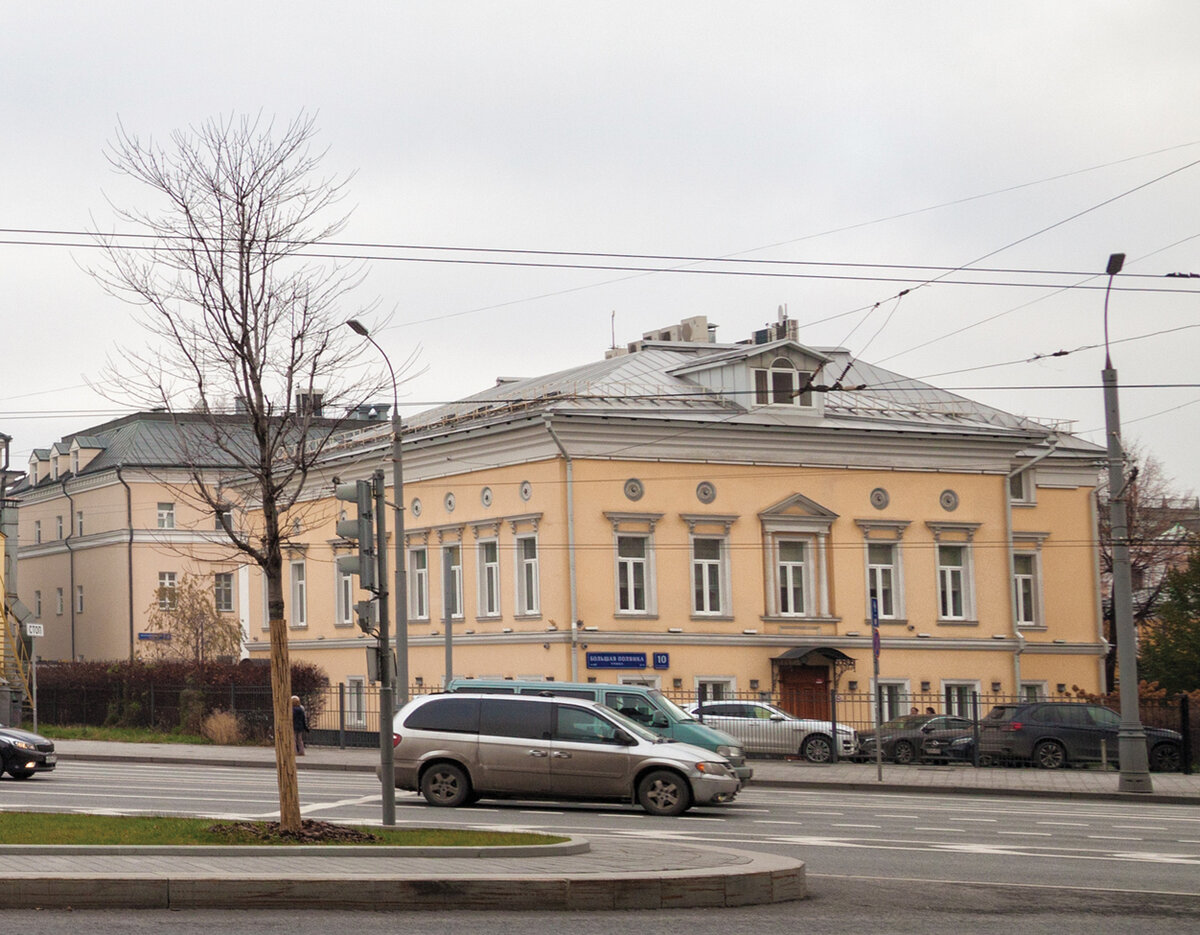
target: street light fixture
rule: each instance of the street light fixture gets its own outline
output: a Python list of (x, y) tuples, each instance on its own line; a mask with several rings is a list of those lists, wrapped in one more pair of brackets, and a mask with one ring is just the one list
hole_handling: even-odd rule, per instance
[(1127, 518), (1125, 501), (1127, 484), (1120, 433), (1117, 371), (1113, 368), (1109, 351), (1108, 304), (1113, 278), (1122, 270), (1125, 254), (1110, 255), (1106, 270), (1108, 277), (1104, 309), (1105, 365), (1102, 376), (1105, 403), (1110, 519), (1113, 559), (1113, 579), (1112, 608), (1117, 644), (1120, 685), (1120, 726), (1118, 732), (1118, 751), (1120, 767), (1119, 792), (1151, 793), (1153, 789), (1149, 772), (1145, 733), (1140, 720), (1136, 647), (1132, 609), (1132, 587)]
[(394, 369), (387, 354), (361, 322), (351, 319), (346, 324), (356, 333), (371, 343), (382, 356), (389, 372), (393, 393), (393, 405), (391, 417), (392, 478), (395, 538), (395, 567), (394, 576), (397, 658), (395, 675), (396, 699), (394, 704), (389, 660), (392, 656), (385, 612), (380, 614), (379, 635), (381, 653), (380, 680), (380, 734), (381, 780), (383, 787), (383, 825), (395, 825), (395, 789), (391, 721), (395, 708), (408, 702), (408, 616), (404, 538), (402, 447), (401, 437), (402, 427), (398, 404), (398, 386)]

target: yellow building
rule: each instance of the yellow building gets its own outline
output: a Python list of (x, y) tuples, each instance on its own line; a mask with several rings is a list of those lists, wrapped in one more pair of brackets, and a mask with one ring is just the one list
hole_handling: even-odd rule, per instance
[[(407, 421), (403, 449), (409, 668), (412, 684), (435, 687), (445, 678), (448, 613), (454, 675), (640, 682), (687, 693), (770, 692), (803, 711), (835, 682), (840, 691), (873, 691), (872, 599), (878, 612), (880, 691), (890, 709), (910, 693), (928, 691), (956, 710), (972, 693), (1037, 694), (1101, 689), (1103, 654), (1093, 491), (1103, 450), (1072, 436), (854, 359), (842, 348), (809, 348), (797, 342), (794, 322), (782, 321), (742, 343), (718, 344), (700, 317), (657, 332), (595, 363), (542, 377), (499, 381), (494, 388)], [(386, 425), (356, 432), (331, 450), (293, 527), (284, 570), (292, 657), (318, 663), (334, 681), (361, 688), (367, 681), (366, 648), (374, 642), (356, 626), (353, 604), (367, 597), (333, 562), (354, 547), (335, 533), (336, 520), (355, 505), (332, 499), (333, 481), (365, 478), (381, 468), (390, 484), (390, 434)], [(266, 611), (256, 595), (250, 615), (250, 655), (267, 653)], [(261, 594), (255, 571), (247, 591)]]

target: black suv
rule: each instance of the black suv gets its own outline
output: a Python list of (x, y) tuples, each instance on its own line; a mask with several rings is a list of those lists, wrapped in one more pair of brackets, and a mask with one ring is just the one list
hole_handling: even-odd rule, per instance
[[(1120, 718), (1117, 712), (1098, 704), (1048, 701), (995, 706), (980, 723), (980, 756), (982, 762), (1028, 761), (1041, 768), (1052, 769), (1071, 764), (1100, 761), (1105, 758), (1116, 765), (1118, 758), (1118, 733)], [(1182, 736), (1175, 731), (1145, 726), (1149, 765), (1155, 771), (1175, 771), (1180, 769)], [(1102, 754), (1102, 741), (1106, 750)]]

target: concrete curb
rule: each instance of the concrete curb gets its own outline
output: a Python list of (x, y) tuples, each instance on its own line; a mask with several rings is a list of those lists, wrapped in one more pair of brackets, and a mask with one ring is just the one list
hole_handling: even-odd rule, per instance
[(74, 856), (91, 857), (115, 856), (136, 857), (165, 856), (196, 858), (219, 857), (254, 858), (277, 858), (318, 857), (391, 859), (404, 858), (506, 858), (571, 856), (588, 853), (591, 849), (590, 841), (573, 835), (568, 842), (539, 845), (479, 846), (436, 846), (306, 845), (163, 845), (0, 845), (0, 857), (19, 855), (54, 857)]
[(848, 781), (806, 781), (755, 779), (752, 786), (765, 788), (810, 789), (918, 794), (1044, 798), (1084, 798), (1093, 800), (1180, 805), (1197, 805), (1197, 797), (1154, 792), (1149, 794), (1093, 791), (1089, 790), (1057, 790), (993, 787), (910, 785), (901, 783)]

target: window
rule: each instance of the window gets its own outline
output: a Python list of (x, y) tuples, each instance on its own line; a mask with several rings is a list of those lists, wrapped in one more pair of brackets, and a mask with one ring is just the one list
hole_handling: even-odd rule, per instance
[(808, 574), (807, 543), (803, 541), (783, 539), (778, 542), (777, 580), (779, 592), (778, 612), (782, 615), (803, 615), (807, 613), (806, 592), (806, 579)]
[(84, 610), (84, 589), (83, 585), (76, 585), (76, 612), (82, 614)]
[(34, 522), (34, 540), (35, 544), (40, 544), (42, 541), (42, 528), (40, 519)]
[(498, 544), (497, 540), (486, 540), (478, 543), (477, 550), (478, 571), (479, 575), (478, 594), (479, 603), (478, 614), (483, 617), (499, 616), (500, 612), (500, 594)]
[(82, 537), (84, 534), (84, 516), (83, 511), (76, 511), (76, 535)]
[(348, 725), (361, 728), (366, 726), (365, 697), (365, 679), (361, 676), (348, 676), (346, 686), (346, 709)]
[(34, 595), (34, 613), (36, 618), (40, 619), (42, 615), (42, 594), (40, 590), (35, 590)]
[(443, 547), (443, 612), (454, 618), (461, 618), (463, 614), (463, 592), (461, 547), (457, 545)]
[(898, 567), (898, 546), (894, 543), (883, 543), (869, 542), (867, 546), (868, 601), (875, 600), (879, 619), (895, 619), (900, 616), (898, 608)]
[(1044, 682), (1022, 682), (1020, 686), (1019, 697), (1022, 701), (1031, 702), (1035, 702), (1043, 700), (1048, 697), (1047, 684)]
[(1040, 622), (1038, 610), (1038, 590), (1037, 555), (1030, 553), (1018, 553), (1013, 556), (1014, 580), (1014, 607), (1017, 626), (1037, 626)]
[(735, 684), (733, 678), (709, 677), (699, 677), (695, 683), (696, 689), (699, 697), (706, 700), (717, 701), (731, 697), (735, 694)]
[(171, 529), (175, 528), (175, 504), (172, 502), (159, 502), (157, 505), (157, 527), (161, 529)]
[(226, 527), (227, 522), (232, 529), (232, 509), (227, 507), (223, 507), (217, 509), (214, 513), (214, 529), (218, 531), (224, 531)]
[(814, 404), (810, 387), (813, 372), (798, 371), (788, 358), (777, 358), (768, 369), (759, 369), (754, 371), (755, 387), (755, 400), (758, 405), (785, 405), (811, 408)]
[(939, 617), (943, 619), (964, 619), (966, 615), (965, 595), (966, 579), (966, 547), (961, 545), (938, 545), (938, 556)]
[(61, 616), (64, 612), (64, 591), (61, 587), (56, 589), (56, 615)]
[(1009, 500), (1016, 505), (1029, 505), (1035, 503), (1035, 495), (1036, 487), (1033, 469), (1026, 469), (1014, 474), (1010, 475), (1008, 479), (1009, 493)]
[(559, 742), (576, 743), (611, 744), (616, 742), (619, 729), (616, 725), (591, 710), (565, 705), (554, 705), (555, 714), (554, 739)]
[(216, 573), (214, 577), (214, 608), (219, 613), (232, 613), (234, 609), (233, 594), (233, 573), (226, 572), (224, 573)]
[(335, 626), (347, 627), (354, 624), (354, 601), (355, 591), (353, 575), (338, 569), (335, 565)]
[(879, 698), (881, 722), (885, 722), (909, 713), (907, 702), (909, 697), (907, 682), (880, 682), (877, 686)]
[(290, 564), (291, 600), (291, 627), (298, 628), (307, 626), (307, 617), (306, 572), (304, 560), (294, 560)]
[(79, 470), (79, 452), (77, 450), (71, 452), (71, 470), (73, 474), (78, 474)]
[(617, 539), (617, 611), (623, 613), (648, 613), (647, 591), (649, 540), (647, 536), (619, 535)]
[(693, 613), (700, 614), (718, 615), (726, 612), (724, 597), (724, 589), (726, 550), (724, 540), (719, 538), (692, 538), (692, 567)]
[(427, 620), (429, 616), (429, 583), (427, 561), (427, 549), (422, 548), (411, 550), (409, 554), (409, 583), (410, 617), (415, 620)]
[(532, 615), (539, 613), (539, 575), (536, 537), (527, 536), (516, 539), (518, 561), (517, 600), (517, 613), (523, 615)]
[(158, 575), (158, 610), (163, 611), (174, 610), (176, 606), (177, 590), (176, 572), (160, 571)]
[(974, 716), (974, 706), (973, 701), (979, 690), (979, 684), (975, 682), (943, 682), (943, 689), (945, 704), (945, 713), (970, 718)]
[(63, 517), (59, 515), (55, 517), (56, 521), (56, 539), (63, 539), (64, 535), (64, 530)]

